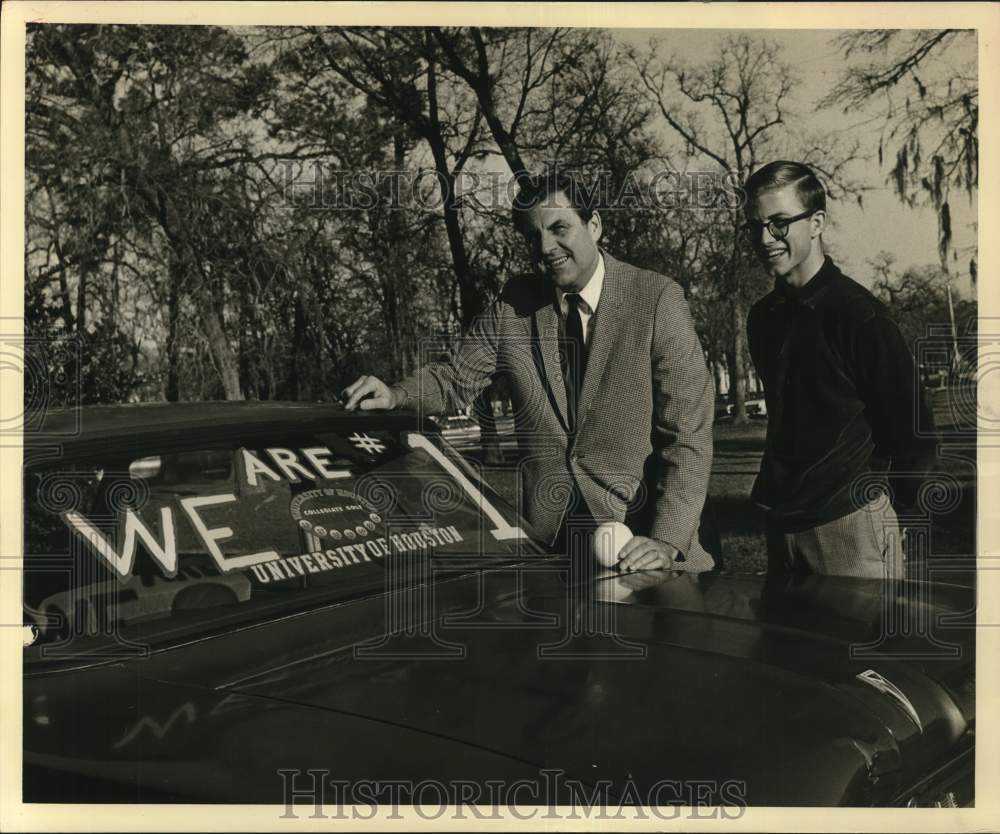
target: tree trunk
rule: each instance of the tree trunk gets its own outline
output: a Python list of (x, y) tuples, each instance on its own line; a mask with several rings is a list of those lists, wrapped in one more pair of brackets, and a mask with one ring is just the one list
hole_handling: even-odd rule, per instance
[(226, 336), (221, 316), (216, 307), (215, 300), (209, 287), (203, 282), (196, 293), (201, 310), (201, 317), (209, 344), (211, 353), (222, 383), (226, 400), (241, 400), (245, 399), (240, 382), (237, 359)]
[(165, 397), (168, 402), (175, 402), (180, 399), (179, 384), (179, 335), (180, 301), (179, 286), (181, 278), (181, 266), (177, 258), (171, 255), (168, 272), (167, 313), (167, 327), (166, 346), (167, 372), (165, 391)]
[(722, 364), (717, 360), (713, 360), (711, 364), (715, 382), (715, 388), (716, 392), (721, 392), (723, 379), (722, 376)]
[[(406, 303), (413, 290), (406, 280), (407, 249), (409, 245), (406, 235), (403, 213), (390, 208), (385, 217), (386, 241), (378, 241), (378, 230), (373, 228), (373, 242), (386, 248), (386, 257), (380, 259), (381, 282), (383, 291), (383, 310), (392, 361), (392, 375), (398, 379), (407, 376), (406, 349), (405, 345), (408, 320), (413, 316)], [(406, 150), (402, 139), (400, 126), (393, 135), (393, 154), (394, 170), (402, 172), (406, 163)], [(404, 302), (400, 303), (400, 292), (401, 288)]]
[(443, 203), (442, 207), (452, 263), (459, 289), (462, 327), (466, 329), (483, 308), (483, 297), (473, 278), (461, 230), (458, 205), (456, 199), (456, 184), (454, 175), (448, 165), (446, 147), (438, 117), (435, 68), (432, 62), (428, 64), (428, 99), (430, 124), (425, 136), (431, 149), (442, 193)]
[[(306, 325), (306, 320), (302, 297), (302, 291), (300, 290), (294, 293), (293, 330), (290, 351), (291, 360), (289, 370), (289, 395), (292, 400), (297, 401), (303, 396), (303, 387), (301, 378), (300, 367), (305, 339)], [(310, 395), (309, 400), (314, 398)]]
[[(237, 317), (238, 334), (237, 339), (237, 354), (238, 378), (244, 382), (245, 392), (251, 399), (262, 400), (268, 399), (261, 384), (261, 370), (260, 365), (255, 356), (249, 333), (252, 326), (251, 316), (246, 299), (241, 297)], [(216, 292), (215, 297), (215, 309), (223, 309), (223, 303)]]
[(731, 400), (733, 404), (734, 424), (741, 425), (747, 423), (745, 402), (746, 396), (746, 363), (745, 318), (742, 304), (736, 296), (731, 303), (732, 331), (732, 359), (730, 363), (730, 384)]
[(217, 299), (210, 284), (211, 277), (202, 265), (194, 242), (186, 235), (179, 232), (181, 224), (176, 221), (177, 213), (166, 195), (151, 188), (143, 178), (139, 177), (134, 180), (139, 193), (155, 211), (155, 215), (173, 251), (175, 260), (198, 270), (200, 281), (194, 295), (194, 301), (199, 310), (214, 364), (220, 376), (226, 400), (245, 400), (240, 382), (238, 362), (224, 331), (222, 316), (222, 298)]
[(76, 328), (75, 317), (73, 313), (66, 270), (66, 263), (57, 231), (54, 236), (56, 254), (59, 262), (58, 267), (59, 296), (61, 304), (61, 314), (67, 333), (73, 333)]
[(87, 261), (81, 263), (77, 289), (76, 322), (76, 329), (81, 339), (86, 339), (86, 310), (89, 269), (89, 265)]
[(519, 179), (528, 173), (526, 164), (520, 154), (518, 146), (501, 122), (497, 114), (495, 102), (492, 95), (492, 90), (487, 82), (477, 85), (474, 89), (485, 119), (493, 137), (497, 144), (515, 179)]

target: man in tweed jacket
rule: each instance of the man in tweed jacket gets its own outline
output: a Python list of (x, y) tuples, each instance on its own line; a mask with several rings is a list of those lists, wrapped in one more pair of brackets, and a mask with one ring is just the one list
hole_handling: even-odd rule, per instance
[[(430, 364), (392, 388), (372, 376), (362, 376), (345, 390), (346, 409), (416, 407), (426, 413), (439, 413), (472, 401), (496, 375), (507, 374), (514, 408), (515, 428), (522, 453), (520, 509), (539, 535), (551, 542), (561, 540), (575, 500), (585, 502), (584, 513), (596, 523), (625, 520), (636, 534), (618, 555), (621, 570), (665, 568), (677, 561), (694, 570), (710, 568), (713, 562), (698, 541), (699, 520), (706, 496), (711, 463), (714, 391), (682, 289), (667, 277), (622, 263), (598, 248), (602, 223), (571, 179), (555, 173), (524, 182), (514, 208), (515, 223), (530, 246), (539, 275), (517, 276), (508, 281), (497, 300), (476, 320), (448, 362)], [(572, 357), (578, 346), (566, 337), (571, 305), (580, 312), (585, 368), (577, 388), (570, 385), (565, 349)]]

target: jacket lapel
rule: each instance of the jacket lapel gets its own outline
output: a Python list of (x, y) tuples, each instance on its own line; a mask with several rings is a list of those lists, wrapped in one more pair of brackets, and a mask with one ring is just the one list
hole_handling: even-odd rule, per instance
[(568, 429), (568, 406), (564, 380), (562, 376), (559, 358), (559, 328), (558, 315), (556, 311), (554, 297), (550, 297), (547, 302), (537, 308), (534, 315), (539, 341), (539, 348), (547, 384), (560, 419), (564, 427)]
[(627, 282), (625, 266), (601, 250), (605, 266), (605, 278), (593, 325), (592, 343), (589, 348), (586, 370), (578, 406), (577, 433), (582, 429), (586, 421), (589, 408), (598, 391), (608, 358), (613, 349), (621, 330), (621, 320), (625, 287)]

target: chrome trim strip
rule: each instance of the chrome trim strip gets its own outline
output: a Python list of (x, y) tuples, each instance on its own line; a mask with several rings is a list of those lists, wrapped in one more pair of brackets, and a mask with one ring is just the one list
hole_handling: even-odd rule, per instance
[(922, 733), (923, 727), (918, 713), (913, 705), (903, 692), (891, 682), (871, 668), (855, 676), (857, 679), (890, 697), (901, 707)]

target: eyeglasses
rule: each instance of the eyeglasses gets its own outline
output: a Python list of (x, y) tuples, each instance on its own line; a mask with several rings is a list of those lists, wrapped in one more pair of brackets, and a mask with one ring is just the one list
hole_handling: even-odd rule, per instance
[(774, 219), (763, 222), (749, 221), (741, 227), (742, 234), (751, 243), (759, 243), (762, 230), (766, 228), (770, 235), (777, 240), (784, 240), (787, 234), (789, 226), (793, 223), (811, 216), (816, 213), (814, 209), (791, 217)]

